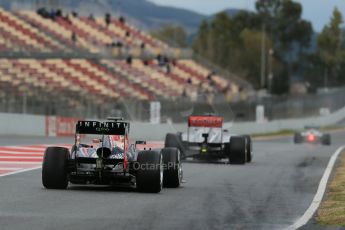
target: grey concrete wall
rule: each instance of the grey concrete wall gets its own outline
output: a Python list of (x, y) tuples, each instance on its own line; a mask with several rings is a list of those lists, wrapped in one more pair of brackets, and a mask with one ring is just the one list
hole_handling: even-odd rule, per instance
[[(294, 119), (278, 120), (262, 123), (249, 122), (237, 123), (228, 123), (224, 124), (224, 128), (227, 128), (231, 133), (244, 134), (253, 134), (275, 132), (288, 129), (291, 130), (298, 130), (308, 125), (321, 126), (326, 126), (333, 125), (345, 119), (345, 107), (329, 115), (320, 117), (314, 117), (299, 119)], [(0, 113), (0, 135), (20, 135), (43, 136), (45, 135), (45, 116), (41, 116), (17, 114)], [(163, 140), (166, 134), (166, 133), (173, 132), (173, 133), (178, 131), (183, 132), (187, 130), (187, 124), (161, 124), (155, 125), (147, 123), (137, 122), (131, 122), (131, 136), (133, 139), (152, 140)]]
[(18, 114), (0, 113), (0, 135), (22, 135), (27, 136), (44, 136), (45, 134), (45, 116), (29, 115)]
[[(283, 130), (298, 130), (302, 129), (306, 126), (327, 126), (336, 124), (341, 121), (345, 119), (345, 107), (329, 115), (325, 116), (312, 117), (308, 118), (296, 119), (291, 119), (277, 120), (269, 122), (261, 123), (250, 122), (232, 123), (228, 123), (224, 124), (224, 128), (228, 129), (230, 133), (243, 134), (256, 134), (276, 132)], [(139, 139), (143, 138), (149, 140), (160, 140), (164, 139), (166, 133), (171, 132), (175, 132), (180, 131), (182, 132), (187, 130), (187, 124), (173, 124), (171, 125), (167, 124), (153, 125), (145, 123), (135, 123), (131, 124), (132, 138)]]

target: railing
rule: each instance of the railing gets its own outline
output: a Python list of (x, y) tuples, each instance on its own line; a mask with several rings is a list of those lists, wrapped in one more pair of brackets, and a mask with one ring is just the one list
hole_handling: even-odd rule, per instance
[[(187, 116), (192, 113), (196, 114), (213, 113), (223, 115), (229, 121), (255, 121), (256, 105), (264, 105), (265, 109), (265, 116), (267, 120), (274, 120), (292, 118), (302, 118), (316, 116), (320, 115), (320, 108), (326, 108), (331, 113), (345, 106), (345, 102), (340, 99), (345, 97), (345, 88), (340, 88), (329, 92), (311, 95), (297, 96), (281, 96), (262, 98), (254, 98), (250, 101), (241, 101), (234, 103), (228, 103), (223, 96), (219, 94), (215, 95), (210, 99), (201, 97), (193, 101), (187, 98), (183, 97), (170, 100), (157, 98), (161, 105), (160, 114), (161, 122), (181, 122), (185, 121)], [(46, 95), (34, 96), (36, 92), (31, 92), (31, 95), (16, 95), (8, 93), (4, 94), (0, 92), (0, 112), (11, 113), (20, 113), (67, 116), (72, 117), (83, 117), (104, 118), (111, 115), (122, 116), (133, 121), (147, 122), (151, 120), (150, 101), (141, 101), (122, 98), (116, 101), (98, 102), (92, 96), (87, 99), (81, 95), (62, 95), (58, 97), (50, 98)]]

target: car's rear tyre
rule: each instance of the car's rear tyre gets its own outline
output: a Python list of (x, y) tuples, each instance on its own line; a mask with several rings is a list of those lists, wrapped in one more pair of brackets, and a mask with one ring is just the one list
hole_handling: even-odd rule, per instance
[(162, 149), (163, 160), (164, 164), (164, 170), (163, 185), (164, 187), (175, 188), (179, 187), (181, 185), (183, 173), (182, 170), (182, 165), (181, 161), (180, 150), (176, 148), (173, 148), (169, 147), (171, 148), (166, 148)]
[(155, 193), (159, 193), (161, 191), (163, 184), (163, 158), (161, 152), (153, 151), (142, 151), (138, 153), (137, 164), (138, 162), (138, 169), (137, 173), (136, 182), (137, 188), (139, 192)]
[(247, 157), (246, 150), (246, 141), (244, 137), (238, 136), (234, 136), (230, 138), (230, 141), (228, 145), (228, 149), (229, 163), (232, 164), (245, 164), (247, 160), (246, 157)]
[(244, 137), (246, 140), (246, 159), (248, 163), (252, 162), (252, 140), (250, 136), (248, 135), (244, 135)]
[(45, 188), (50, 189), (66, 189), (68, 185), (67, 161), (69, 158), (69, 151), (67, 148), (57, 147), (48, 147), (45, 152), (44, 155), (42, 169), (42, 183)]
[(321, 141), (323, 145), (331, 145), (331, 138), (330, 134), (325, 134), (322, 136), (322, 140)]
[(302, 135), (299, 133), (295, 133), (294, 136), (294, 142), (295, 144), (299, 144), (302, 143), (302, 139), (303, 139)]
[(74, 158), (78, 150), (78, 147), (75, 145), (74, 144), (71, 148), (71, 152), (70, 152), (72, 157), (73, 156), (74, 156)]
[(180, 133), (175, 134), (173, 133), (168, 133), (166, 136), (165, 140), (165, 144), (164, 147), (167, 148), (171, 147), (179, 149), (182, 155), (184, 155), (184, 149), (182, 139), (182, 134)]

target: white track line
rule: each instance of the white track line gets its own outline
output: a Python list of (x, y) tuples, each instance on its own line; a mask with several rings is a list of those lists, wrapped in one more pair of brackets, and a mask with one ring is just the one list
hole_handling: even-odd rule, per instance
[(7, 167), (0, 167), (0, 170), (20, 170), (24, 168)]
[[(22, 145), (24, 146), (0, 146), (0, 166), (0, 170), (14, 170), (14, 171), (2, 174), (0, 174), (0, 178), (1, 177), (12, 175), (29, 171), (41, 168), (41, 163), (39, 162), (28, 162), (16, 161), (16, 159), (25, 159), (23, 160), (30, 159), (43, 159), (43, 154), (47, 146), (48, 147), (53, 145), (34, 145), (28, 146)], [(29, 166), (31, 168), (7, 167), (5, 166), (9, 165), (13, 165), (13, 164), (25, 167), (25, 166)], [(1, 154), (13, 154), (13, 156), (1, 156)], [(69, 147), (72, 145), (68, 145), (64, 144), (59, 146), (67, 147)], [(28, 156), (16, 156), (16, 154), (24, 154)], [(3, 159), (11, 159), (11, 161), (1, 161)], [(42, 154), (42, 156), (37, 156), (37, 154)], [(33, 154), (36, 156), (29, 156)]]
[[(43, 146), (41, 147), (22, 146), (0, 146), (0, 149), (4, 151), (8, 151), (6, 150), (13, 151), (13, 150), (18, 151), (23, 150), (23, 151), (27, 150), (28, 151), (37, 151), (44, 152), (48, 146), (46, 147)], [(71, 145), (57, 145), (58, 147), (71, 148)]]
[(0, 154), (29, 154), (27, 155), (32, 154), (42, 154), (43, 156), (44, 152), (36, 151), (38, 152), (23, 152), (19, 151), (5, 150), (0, 150)]
[(47, 148), (43, 147), (31, 147), (15, 146), (2, 146), (4, 147), (0, 147), (0, 149), (4, 150), (11, 149), (16, 149), (17, 151), (22, 149), (23, 150), (41, 151), (43, 151)]
[(18, 161), (12, 160), (14, 161), (0, 161), (0, 165), (7, 164), (21, 164), (19, 165), (26, 164), (32, 164), (36, 165), (41, 164), (40, 162), (36, 162), (22, 161)]
[(12, 156), (1, 156), (0, 154), (0, 161), (1, 163), (1, 159), (43, 159), (43, 156), (14, 156), (16, 155)]
[(339, 155), (345, 148), (345, 146), (341, 146), (343, 147), (338, 148), (336, 152), (334, 153), (330, 159), (326, 169), (321, 180), (319, 184), (318, 189), (311, 204), (304, 214), (292, 225), (287, 228), (287, 230), (297, 229), (303, 226), (308, 223), (308, 222), (313, 216), (319, 207), (321, 203), (326, 190), (328, 181), (334, 167), (336, 161)]
[(7, 173), (3, 174), (0, 174), (0, 177), (2, 177), (16, 174), (30, 171), (34, 170), (39, 169), (42, 167), (40, 166), (38, 167), (30, 168), (17, 171)]

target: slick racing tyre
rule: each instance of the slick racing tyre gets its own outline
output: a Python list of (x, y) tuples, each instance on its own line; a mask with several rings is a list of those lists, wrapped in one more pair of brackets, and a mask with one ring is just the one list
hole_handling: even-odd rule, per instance
[(138, 162), (138, 169), (137, 173), (136, 182), (137, 188), (139, 192), (154, 193), (159, 193), (163, 186), (163, 176), (164, 172), (163, 163), (163, 158), (161, 152), (153, 151), (142, 151), (138, 153), (137, 164)]
[(331, 138), (330, 134), (324, 134), (322, 137), (321, 141), (323, 145), (331, 145)]
[(247, 162), (246, 155), (246, 141), (244, 137), (238, 136), (234, 136), (230, 138), (230, 141), (228, 146), (229, 156), (229, 163), (232, 164), (244, 164)]
[(302, 143), (302, 139), (303, 139), (302, 135), (299, 133), (295, 133), (294, 136), (294, 142), (295, 144), (299, 144)]
[(183, 156), (184, 154), (184, 149), (182, 140), (182, 136), (181, 133), (174, 134), (172, 133), (168, 133), (166, 136), (165, 140), (165, 144), (164, 147), (166, 148), (171, 147), (178, 148)]
[(244, 137), (246, 141), (246, 159), (248, 163), (252, 162), (252, 141), (250, 136), (248, 135), (244, 135)]
[(182, 169), (181, 158), (179, 149), (175, 148), (163, 148), (162, 151), (164, 165), (164, 169), (163, 186), (166, 187), (172, 188), (176, 188), (180, 186), (182, 181)]
[(67, 161), (69, 158), (69, 151), (67, 148), (57, 147), (48, 147), (44, 154), (42, 170), (42, 182), (44, 187), (48, 189), (66, 189), (68, 185), (67, 166)]

